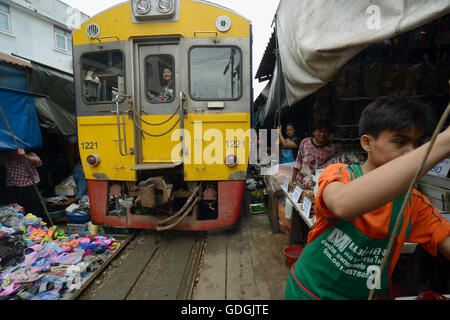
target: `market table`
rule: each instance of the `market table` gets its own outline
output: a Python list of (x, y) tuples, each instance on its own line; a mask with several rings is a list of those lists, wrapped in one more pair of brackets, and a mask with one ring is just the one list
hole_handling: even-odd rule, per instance
[(301, 243), (306, 244), (308, 234), (315, 222), (315, 215), (310, 219), (309, 213), (305, 212), (300, 204), (293, 198), (295, 192), (290, 192), (281, 186), (282, 194), (289, 200), (293, 208), (297, 214), (292, 214), (291, 220), (290, 237), (290, 244)]

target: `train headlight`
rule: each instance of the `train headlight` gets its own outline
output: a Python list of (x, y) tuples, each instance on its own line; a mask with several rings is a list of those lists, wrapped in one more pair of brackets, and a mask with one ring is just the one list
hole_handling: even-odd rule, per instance
[(173, 0), (159, 0), (158, 3), (158, 11), (163, 14), (169, 13), (172, 10), (173, 6)]
[(150, 11), (151, 7), (149, 0), (139, 0), (137, 1), (136, 2), (135, 9), (138, 14), (143, 15), (147, 14)]
[(232, 167), (236, 166), (238, 161), (237, 160), (237, 156), (234, 154), (230, 154), (225, 157), (225, 164), (230, 167)]
[(220, 32), (224, 32), (228, 31), (231, 27), (231, 21), (229, 17), (227, 16), (219, 16), (216, 21), (216, 27)]
[(90, 154), (86, 159), (86, 161), (88, 165), (93, 167), (98, 165), (100, 162), (100, 157), (96, 154)]

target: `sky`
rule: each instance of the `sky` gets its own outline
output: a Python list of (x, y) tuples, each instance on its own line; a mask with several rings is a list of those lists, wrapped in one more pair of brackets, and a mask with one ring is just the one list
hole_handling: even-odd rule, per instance
[[(253, 72), (254, 98), (256, 99), (267, 83), (267, 81), (259, 83), (258, 79), (254, 79), (272, 32), (272, 23), (279, 1), (275, 0), (208, 0), (211, 2), (221, 5), (238, 13), (248, 19), (252, 22), (253, 38)], [(60, 0), (73, 7), (90, 16), (93, 16), (100, 12), (105, 10), (119, 3), (125, 2), (123, 0)]]

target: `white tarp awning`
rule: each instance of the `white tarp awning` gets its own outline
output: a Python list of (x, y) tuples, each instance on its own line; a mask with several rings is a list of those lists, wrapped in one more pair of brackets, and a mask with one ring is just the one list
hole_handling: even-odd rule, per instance
[(309, 0), (281, 0), (277, 13), (277, 36), (284, 78), (288, 103), (292, 105), (321, 88), (337, 71), (353, 57), (369, 45), (386, 40), (419, 27), (450, 13), (450, 0)]

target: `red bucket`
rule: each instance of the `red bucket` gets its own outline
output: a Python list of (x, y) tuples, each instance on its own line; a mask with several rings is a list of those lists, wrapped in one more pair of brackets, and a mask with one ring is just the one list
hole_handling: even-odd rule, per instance
[(293, 263), (295, 263), (298, 258), (302, 252), (303, 251), (303, 247), (297, 246), (287, 246), (283, 251), (286, 259), (286, 263), (289, 267), (290, 268), (291, 267)]

